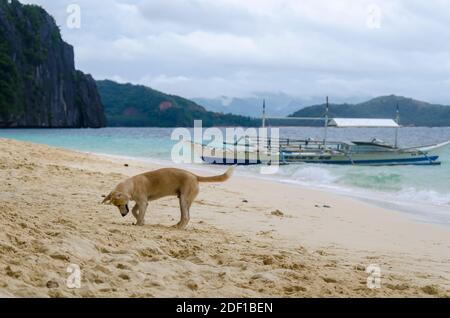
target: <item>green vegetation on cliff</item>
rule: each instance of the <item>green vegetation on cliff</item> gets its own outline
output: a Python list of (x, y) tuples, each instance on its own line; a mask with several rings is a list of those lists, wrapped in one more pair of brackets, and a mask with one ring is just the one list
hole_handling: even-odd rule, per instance
[(246, 117), (228, 114), (216, 113), (207, 111), (201, 106), (190, 100), (178, 96), (168, 95), (145, 86), (128, 84), (119, 84), (112, 81), (107, 80), (96, 82), (104, 105), (108, 123), (108, 126), (137, 127), (141, 126), (148, 127), (192, 127), (195, 120), (202, 120), (205, 127), (214, 126), (258, 126), (260, 121)]
[(16, 0), (0, 0), (0, 127), (63, 127), (103, 127), (106, 122), (104, 115), (103, 107), (94, 82), (91, 77), (75, 70), (73, 47), (63, 41), (60, 31), (53, 18), (42, 7), (35, 5), (24, 5)]
[(10, 116), (17, 116), (23, 112), (23, 97), (21, 93), (22, 83), (15, 64), (10, 55), (10, 50), (9, 46), (5, 40), (2, 30), (0, 28), (0, 105), (0, 118), (6, 118)]

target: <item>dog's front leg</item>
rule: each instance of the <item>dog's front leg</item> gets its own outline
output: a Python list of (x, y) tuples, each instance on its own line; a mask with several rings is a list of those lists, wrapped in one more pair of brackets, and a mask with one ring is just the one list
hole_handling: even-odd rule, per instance
[(141, 202), (137, 204), (139, 210), (139, 214), (137, 218), (137, 224), (138, 226), (142, 226), (145, 225), (145, 214), (148, 206), (148, 202)]
[(136, 203), (132, 210), (132, 212), (133, 216), (136, 218), (136, 224), (137, 224), (139, 220), (139, 216), (138, 211), (139, 211), (139, 207), (138, 203)]

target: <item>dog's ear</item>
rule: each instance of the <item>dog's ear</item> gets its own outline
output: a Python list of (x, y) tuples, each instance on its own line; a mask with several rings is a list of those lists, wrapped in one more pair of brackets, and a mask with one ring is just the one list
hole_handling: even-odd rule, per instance
[(102, 204), (111, 204), (112, 194), (113, 193), (111, 193), (107, 195), (103, 201)]

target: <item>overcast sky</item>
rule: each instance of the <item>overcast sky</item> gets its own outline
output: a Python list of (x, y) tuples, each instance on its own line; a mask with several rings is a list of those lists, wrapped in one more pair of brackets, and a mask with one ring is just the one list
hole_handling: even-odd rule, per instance
[[(99, 79), (111, 79), (123, 82), (141, 83), (163, 91), (188, 97), (249, 96), (256, 92), (280, 92), (303, 97), (329, 95), (333, 97), (375, 96), (385, 94), (399, 94), (429, 101), (450, 104), (450, 5), (447, 0), (332, 0), (95, 0), (28, 0), (23, 2), (40, 4), (52, 14), (61, 28), (64, 39), (75, 47), (77, 67)], [(81, 28), (69, 28), (67, 7), (75, 2), (81, 8)]]

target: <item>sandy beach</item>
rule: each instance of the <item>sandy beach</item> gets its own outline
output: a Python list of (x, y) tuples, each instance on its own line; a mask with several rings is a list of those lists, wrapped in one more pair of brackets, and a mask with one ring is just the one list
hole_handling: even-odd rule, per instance
[[(116, 207), (101, 205), (102, 197), (124, 178), (161, 167), (152, 164), (68, 151), (29, 143), (0, 139), (0, 297), (350, 297), (450, 297), (450, 228), (415, 222), (398, 212), (385, 210), (349, 198), (296, 186), (236, 176), (225, 184), (201, 184), (201, 193), (191, 209), (191, 223), (185, 231), (171, 228), (180, 218), (177, 198), (168, 198), (151, 203), (144, 227), (134, 227), (132, 215), (122, 219)], [(381, 288), (368, 289), (366, 267), (375, 263), (381, 268)], [(81, 288), (67, 288), (66, 281), (70, 274), (66, 270), (71, 263), (81, 268)], [(204, 175), (202, 171), (192, 171)]]

